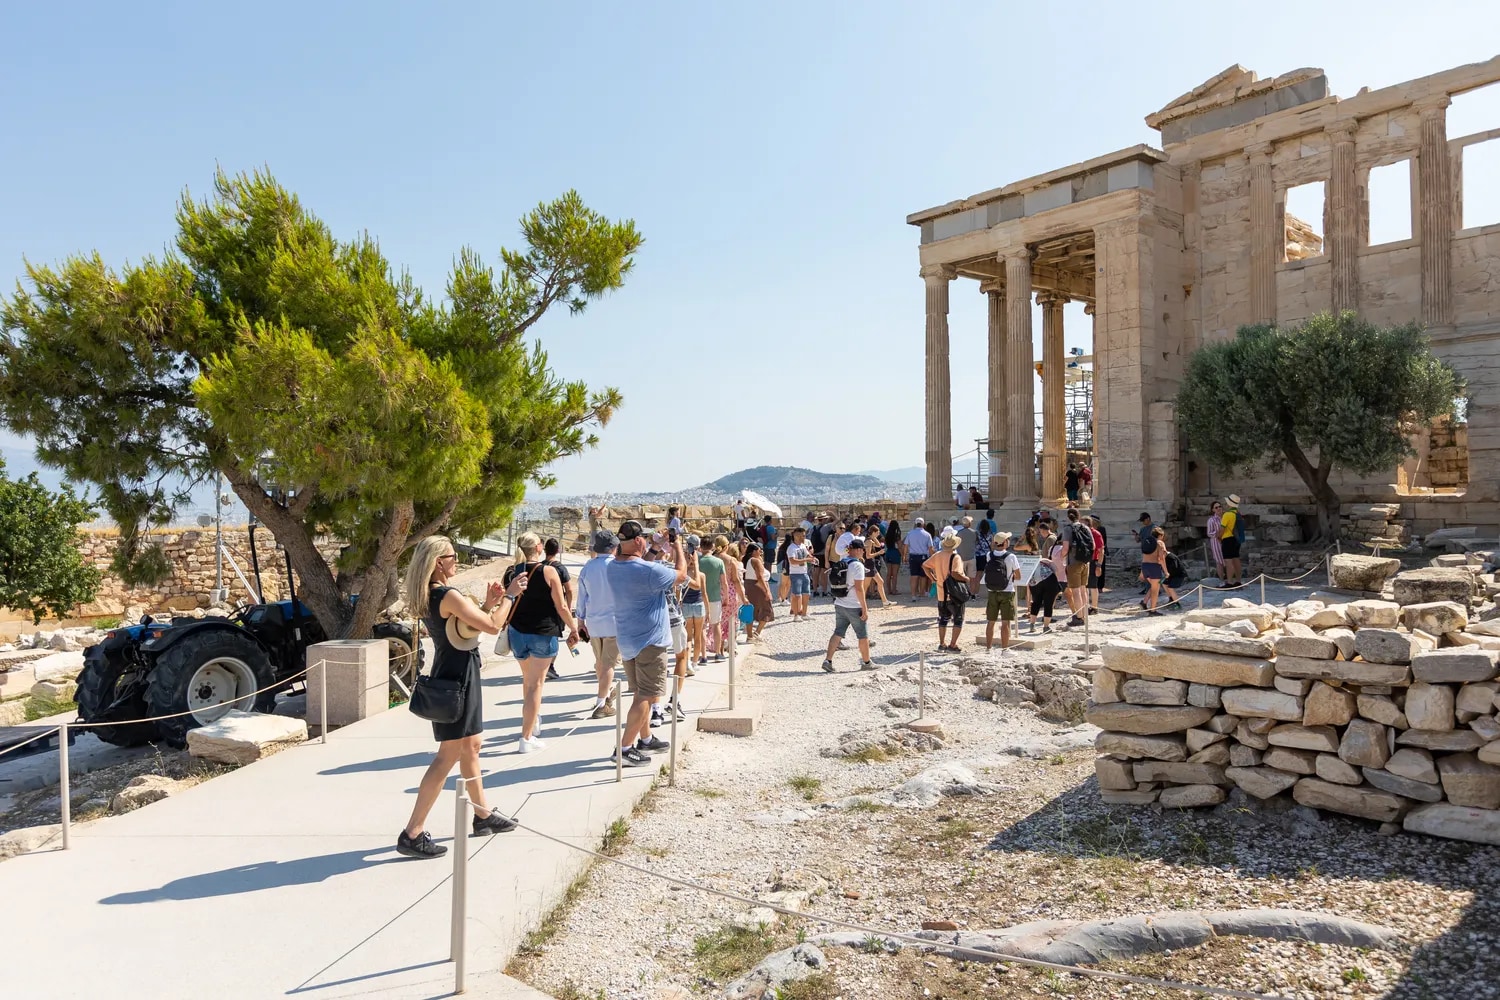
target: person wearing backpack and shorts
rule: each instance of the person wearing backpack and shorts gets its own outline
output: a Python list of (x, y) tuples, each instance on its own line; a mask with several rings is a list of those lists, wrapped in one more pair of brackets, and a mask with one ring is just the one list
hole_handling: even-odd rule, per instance
[(1243, 586), (1242, 546), (1245, 536), (1239, 511), (1240, 497), (1236, 494), (1230, 494), (1224, 499), (1227, 509), (1220, 517), (1219, 539), (1224, 565), (1224, 583), (1226, 588), (1235, 588)]
[(866, 569), (863, 562), (865, 551), (864, 539), (855, 537), (848, 544), (846, 556), (829, 565), (828, 586), (834, 598), (835, 628), (829, 642), (822, 667), (825, 672), (834, 672), (833, 659), (849, 629), (853, 628), (858, 645), (862, 670), (872, 670), (868, 632), (868, 608), (866, 596)]
[(1009, 532), (1000, 532), (990, 537), (990, 551), (983, 573), (983, 580), (987, 591), (985, 649), (993, 649), (993, 634), (997, 618), (1001, 623), (1001, 644), (1002, 650), (1010, 645), (1012, 624), (1016, 618), (1016, 587), (1020, 577), (1019, 561), (1009, 547), (1011, 536)]
[(1073, 613), (1067, 624), (1071, 627), (1082, 626), (1089, 609), (1088, 584), (1094, 558), (1095, 539), (1092, 528), (1081, 521), (1079, 510), (1070, 507), (1067, 511), (1067, 525), (1063, 533), (1063, 539), (1067, 547), (1066, 581), (1066, 600)]
[[(958, 642), (964, 622), (965, 605), (970, 596), (962, 558), (956, 552), (961, 541), (955, 531), (942, 538), (937, 553), (928, 558), (923, 568), (927, 578), (936, 583), (938, 603), (939, 652), (959, 652)], [(951, 644), (947, 639), (947, 629), (951, 621), (953, 629)], [(950, 581), (956, 581), (959, 585), (950, 589)]]

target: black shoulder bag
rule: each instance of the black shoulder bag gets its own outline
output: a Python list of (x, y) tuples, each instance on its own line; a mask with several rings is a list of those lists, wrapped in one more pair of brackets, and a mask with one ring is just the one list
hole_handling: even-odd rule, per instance
[[(950, 561), (950, 575), (946, 578), (944, 592), (949, 603), (965, 604), (971, 600), (973, 595), (969, 588), (967, 583), (952, 576), (952, 561)], [(958, 560), (958, 555), (954, 553), (951, 560)]]

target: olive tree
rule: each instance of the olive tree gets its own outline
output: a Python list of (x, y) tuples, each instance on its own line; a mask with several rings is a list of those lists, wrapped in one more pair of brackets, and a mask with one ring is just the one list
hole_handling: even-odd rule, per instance
[(97, 568), (84, 562), (78, 546), (78, 527), (94, 517), (94, 509), (65, 483), (59, 494), (47, 489), (34, 473), (18, 481), (6, 476), (4, 462), (0, 459), (0, 607), (29, 612), (35, 624), (48, 612), (61, 619), (76, 606), (93, 600), (102, 581)]
[(1452, 411), (1465, 385), (1452, 368), (1432, 354), (1425, 332), (1415, 324), (1379, 328), (1348, 312), (1335, 316), (1324, 312), (1295, 327), (1251, 326), (1241, 327), (1234, 339), (1202, 347), (1191, 356), (1177, 398), (1177, 419), (1190, 449), (1222, 473), (1249, 475), (1260, 465), (1277, 472), (1290, 464), (1306, 486), (1318, 508), (1320, 534), (1326, 538), (1336, 534), (1340, 501), (1329, 480), (1335, 468), (1366, 475), (1393, 469), (1413, 451), (1407, 438), (1420, 426)]

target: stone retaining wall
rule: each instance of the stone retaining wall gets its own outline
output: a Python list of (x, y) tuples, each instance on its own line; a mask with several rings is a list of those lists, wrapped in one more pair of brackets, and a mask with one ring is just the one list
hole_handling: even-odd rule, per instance
[(1182, 628), (1105, 644), (1095, 673), (1088, 721), (1100, 726), (1096, 772), (1105, 802), (1185, 808), (1218, 805), (1235, 789), (1257, 800), (1289, 798), (1296, 803), (1446, 837), (1500, 845), (1500, 621), (1471, 618), (1479, 568), (1425, 569), (1399, 574), (1393, 582), (1396, 600), (1352, 600), (1328, 593), (1281, 608), (1232, 598), (1222, 607), (1188, 613)]

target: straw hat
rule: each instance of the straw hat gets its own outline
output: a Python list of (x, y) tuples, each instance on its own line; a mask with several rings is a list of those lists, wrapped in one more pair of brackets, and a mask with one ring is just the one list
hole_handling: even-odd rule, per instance
[[(481, 632), (472, 626), (460, 621), (455, 617), (445, 617), (445, 635), (450, 645), (457, 649), (466, 651), (476, 649), (479, 644)], [(473, 601), (468, 595), (464, 595), (466, 599)]]
[(957, 548), (960, 544), (960, 540), (956, 534), (949, 534), (942, 538), (941, 547), (946, 550), (952, 550)]

